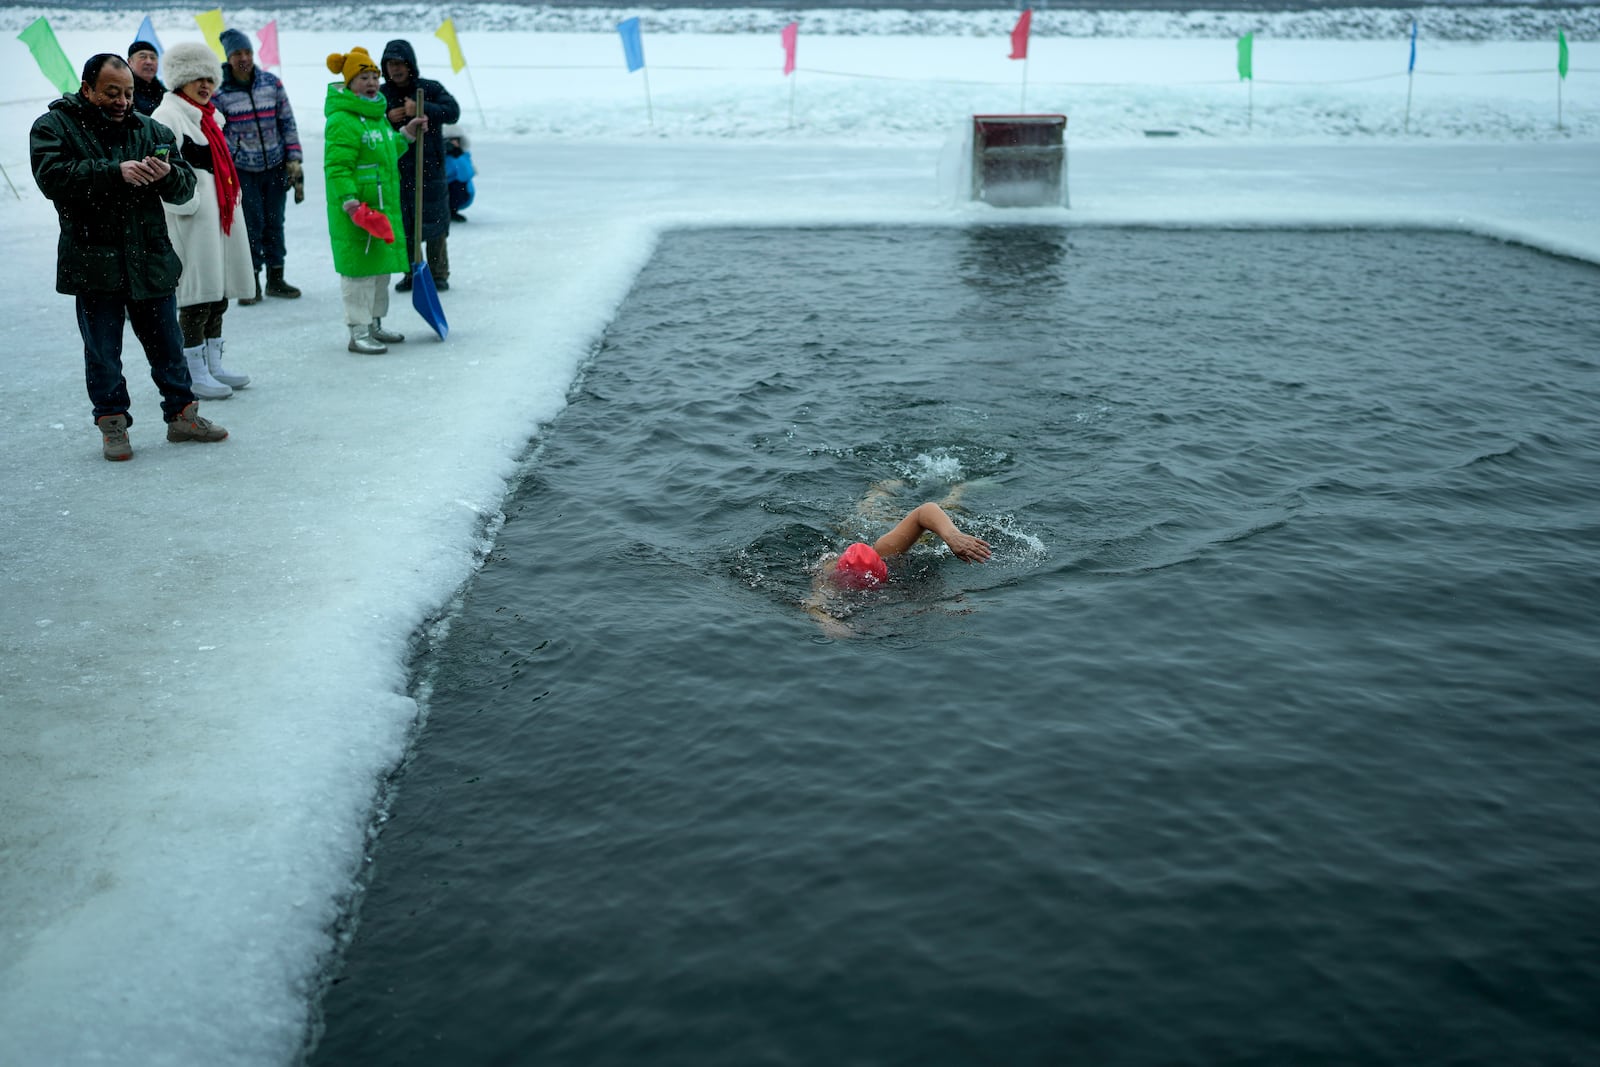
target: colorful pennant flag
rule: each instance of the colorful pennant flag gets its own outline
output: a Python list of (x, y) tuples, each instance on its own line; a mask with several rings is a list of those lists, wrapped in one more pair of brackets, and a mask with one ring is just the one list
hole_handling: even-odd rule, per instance
[(791, 22), (782, 29), (781, 39), (785, 54), (785, 61), (782, 73), (787, 76), (794, 72), (796, 65), (798, 22)]
[(77, 90), (82, 83), (79, 73), (75, 71), (45, 18), (41, 16), (28, 25), (18, 36), (28, 47), (45, 78), (63, 94)]
[(633, 72), (645, 67), (642, 44), (642, 38), (639, 17), (633, 17), (617, 24), (617, 29), (621, 38), (628, 72)]
[(1558, 29), (1558, 72), (1560, 79), (1564, 80), (1568, 74), (1569, 66), (1569, 53), (1567, 41), (1563, 30)]
[(1414, 72), (1416, 53), (1417, 21), (1412, 19), (1410, 35), (1410, 54), (1408, 64), (1408, 79), (1404, 129), (1409, 134), (1409, 124), (1414, 82)]
[(458, 73), (465, 68), (466, 62), (456, 32), (453, 22), (453, 18), (446, 18), (435, 32), (435, 36), (444, 42), (449, 50), (452, 73)]
[(278, 43), (278, 31), (275, 18), (258, 32), (260, 44), (256, 57), (264, 67), (279, 66), (281, 62)]
[(200, 28), (205, 41), (217, 55), (220, 61), (226, 62), (226, 56), (220, 42), (220, 35), (225, 28), (224, 16), (221, 7), (195, 15), (194, 19)]
[(1240, 37), (1237, 42), (1237, 72), (1240, 80), (1253, 80), (1253, 32)]
[(146, 15), (139, 27), (134, 40), (147, 42), (155, 46), (158, 57), (164, 55), (164, 49), (156, 33), (151, 16)]
[(1029, 39), (1031, 24), (1031, 8), (1023, 11), (1011, 33), (1011, 52), (1008, 58), (1013, 60), (1022, 59), (1027, 59)]

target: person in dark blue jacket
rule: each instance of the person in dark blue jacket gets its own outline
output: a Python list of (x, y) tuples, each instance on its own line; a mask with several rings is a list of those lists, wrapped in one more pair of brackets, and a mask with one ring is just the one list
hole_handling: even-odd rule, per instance
[[(413, 46), (401, 38), (386, 44), (381, 61), (385, 80), (381, 88), (388, 104), (388, 119), (398, 129), (417, 115), (416, 97), (420, 89), (423, 96), (423, 112), (428, 120), (427, 132), (400, 158), (401, 200), (410, 263), (417, 265), (424, 250), (416, 248), (416, 152), (422, 152), (423, 170), (422, 239), (431, 276), (438, 290), (447, 290), (450, 270), (447, 247), (450, 216), (442, 132), (445, 126), (459, 121), (461, 108), (453, 96), (440, 82), (420, 77)], [(395, 288), (404, 292), (412, 287), (412, 275), (408, 273)]]
[(159, 78), (160, 56), (154, 43), (138, 40), (132, 43), (127, 50), (128, 62), (134, 77), (134, 108), (138, 113), (149, 116), (160, 105), (168, 90)]

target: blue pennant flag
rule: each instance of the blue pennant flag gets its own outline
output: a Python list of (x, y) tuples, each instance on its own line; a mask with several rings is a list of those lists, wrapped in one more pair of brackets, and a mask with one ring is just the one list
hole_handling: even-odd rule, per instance
[(633, 72), (645, 67), (642, 44), (640, 22), (638, 17), (632, 17), (618, 24), (617, 29), (622, 41), (628, 72)]
[(1411, 24), (1410, 43), (1410, 53), (1408, 65), (1408, 74), (1414, 72), (1416, 57), (1417, 22), (1414, 19)]
[(164, 55), (164, 49), (157, 35), (150, 16), (146, 15), (139, 27), (134, 39), (138, 41), (145, 41), (155, 46), (158, 57)]

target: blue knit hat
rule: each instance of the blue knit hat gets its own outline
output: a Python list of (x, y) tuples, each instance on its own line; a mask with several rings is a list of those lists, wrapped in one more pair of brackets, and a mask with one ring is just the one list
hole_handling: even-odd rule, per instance
[(223, 48), (225, 56), (230, 56), (237, 51), (255, 51), (247, 35), (239, 30), (230, 28), (222, 32), (219, 38), (220, 43)]

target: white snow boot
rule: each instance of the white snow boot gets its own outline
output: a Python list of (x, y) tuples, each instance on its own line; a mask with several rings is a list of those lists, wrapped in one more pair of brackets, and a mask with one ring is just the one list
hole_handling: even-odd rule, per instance
[(196, 398), (212, 400), (228, 398), (232, 396), (233, 388), (213, 378), (207, 366), (207, 346), (203, 344), (182, 350), (191, 376), (191, 390)]
[(388, 351), (386, 346), (371, 336), (369, 325), (349, 325), (350, 339), (347, 349), (351, 352), (361, 354), (382, 354)]
[(206, 362), (209, 373), (217, 382), (235, 389), (241, 389), (251, 382), (250, 376), (225, 369), (221, 364), (224, 342), (222, 338), (208, 338), (206, 342)]
[(382, 326), (381, 319), (374, 318), (368, 328), (368, 336), (373, 340), (382, 344), (395, 344), (404, 342), (404, 335), (386, 329)]

